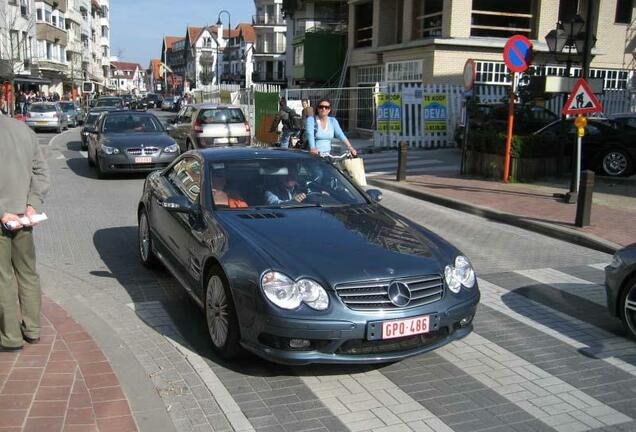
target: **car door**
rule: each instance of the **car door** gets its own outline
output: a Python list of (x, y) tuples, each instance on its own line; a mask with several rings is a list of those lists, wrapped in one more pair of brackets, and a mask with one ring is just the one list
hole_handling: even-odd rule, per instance
[(196, 226), (195, 221), (200, 218), (196, 214), (171, 211), (161, 205), (169, 198), (177, 195), (186, 197), (190, 203), (198, 205), (198, 200), (200, 189), (200, 160), (196, 157), (188, 155), (181, 158), (167, 171), (161, 175), (157, 185), (152, 191), (150, 210), (151, 225), (158, 241), (156, 246), (161, 254), (168, 260), (172, 270), (192, 287), (192, 281), (190, 269), (191, 256), (189, 243), (191, 226)]

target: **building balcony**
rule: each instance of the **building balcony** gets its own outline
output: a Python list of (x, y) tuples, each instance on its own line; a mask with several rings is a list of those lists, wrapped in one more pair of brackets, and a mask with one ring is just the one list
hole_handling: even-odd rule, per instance
[(67, 31), (61, 29), (44, 22), (37, 22), (36, 25), (36, 35), (37, 39), (41, 40), (45, 40), (59, 45), (66, 46), (68, 42), (68, 36)]
[(253, 25), (258, 26), (283, 26), (287, 24), (284, 18), (280, 17), (264, 15), (254, 15), (252, 18)]
[(296, 20), (294, 31), (294, 37), (301, 36), (308, 32), (325, 32), (341, 34), (347, 34), (348, 28), (346, 21), (333, 21), (302, 19), (304, 20)]
[(110, 43), (109, 38), (105, 37), (101, 37), (100, 40), (100, 46), (105, 46), (110, 47)]
[(286, 51), (286, 45), (282, 43), (271, 43), (273, 44), (263, 43), (265, 44), (256, 45), (254, 51), (255, 55), (273, 55), (284, 54)]
[(282, 78), (275, 77), (273, 73), (269, 73), (253, 72), (252, 75), (252, 82), (257, 83), (285, 83), (286, 79), (284, 77)]

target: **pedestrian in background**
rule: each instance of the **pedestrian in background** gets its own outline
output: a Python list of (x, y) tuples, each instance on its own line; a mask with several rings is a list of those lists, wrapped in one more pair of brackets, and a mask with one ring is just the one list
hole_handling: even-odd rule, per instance
[(310, 152), (313, 154), (326, 155), (331, 153), (332, 146), (331, 143), (333, 138), (337, 138), (344, 144), (354, 157), (358, 154), (352, 146), (342, 130), (336, 118), (328, 115), (331, 113), (331, 100), (324, 98), (319, 100), (317, 107), (318, 116), (307, 117), (306, 127), (306, 131)]
[(282, 97), (279, 102), (279, 110), (273, 120), (270, 130), (272, 133), (277, 131), (280, 123), (282, 126), (279, 138), (279, 146), (282, 148), (289, 148), (289, 143), (293, 130), (292, 118), (297, 115), (295, 111), (287, 106), (286, 98)]
[[(24, 341), (31, 343), (39, 342), (40, 332), (41, 290), (39, 277), (36, 270), (36, 258), (33, 237), (33, 223), (23, 224), (19, 222), (22, 215), (30, 218), (37, 214), (49, 189), (49, 177), (47, 165), (40, 149), (36, 135), (25, 123), (3, 116), (0, 120), (0, 207), (1, 224), (0, 231), (0, 351), (16, 351), (21, 349)], [(12, 229), (6, 224), (10, 222), (17, 223)]]

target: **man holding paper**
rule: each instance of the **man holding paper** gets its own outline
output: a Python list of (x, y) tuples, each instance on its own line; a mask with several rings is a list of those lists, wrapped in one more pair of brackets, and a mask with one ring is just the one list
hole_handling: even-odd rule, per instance
[(42, 154), (35, 133), (22, 122), (6, 117), (0, 117), (0, 313), (0, 351), (16, 351), (21, 349), (24, 342), (38, 343), (40, 334), (41, 289), (36, 267), (35, 247), (33, 240), (33, 227), (43, 216), (37, 214), (49, 189), (49, 176), (46, 162)]

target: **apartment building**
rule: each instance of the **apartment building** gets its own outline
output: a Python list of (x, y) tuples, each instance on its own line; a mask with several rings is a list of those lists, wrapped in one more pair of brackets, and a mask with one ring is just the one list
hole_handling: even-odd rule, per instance
[(92, 80), (100, 90), (104, 90), (109, 72), (110, 45), (108, 0), (0, 0), (0, 78), (9, 79), (14, 82), (17, 90), (31, 89), (40, 90), (45, 94), (56, 94), (80, 93), (82, 81)]
[[(561, 74), (564, 68), (563, 57), (551, 54), (545, 42), (545, 35), (556, 27), (557, 21), (567, 21), (579, 13), (586, 21), (587, 0), (520, 0), (507, 2), (490, 0), (351, 0), (349, 4), (349, 21), (348, 46), (350, 50), (351, 82), (357, 86), (372, 85), (377, 82), (403, 82), (448, 83), (461, 84), (464, 63), (469, 58), (477, 61), (477, 82), (485, 84), (508, 84), (508, 72), (503, 62), (502, 49), (507, 39), (514, 34), (523, 34), (532, 40), (534, 47), (533, 74)], [(592, 25), (597, 39), (591, 64), (592, 77), (603, 78), (606, 90), (628, 87), (634, 63), (634, 6), (631, 0), (595, 0), (596, 9)], [(573, 74), (580, 73), (580, 56), (573, 55)]]
[(286, 37), (287, 27), (282, 8), (283, 0), (255, 0), (256, 14), (253, 18), (253, 24), (256, 35), (256, 42), (253, 59), (254, 65), (254, 71), (252, 75), (252, 82), (259, 83), (286, 84), (286, 57), (287, 41)]
[(301, 0), (284, 3), (284, 12), (287, 22), (286, 73), (289, 87), (299, 86), (306, 87), (316, 86), (329, 87), (337, 87), (340, 82), (347, 51), (347, 29), (349, 8), (346, 0)]
[(37, 66), (33, 63), (35, 34), (34, 5), (33, 0), (0, 0), (0, 81), (9, 80), (22, 85), (27, 85), (41, 82), (38, 76)]
[(168, 66), (172, 72), (165, 71), (162, 77), (163, 83), (162, 89), (165, 94), (178, 94), (183, 92), (183, 79), (185, 75), (185, 38), (178, 36), (165, 36), (162, 43), (161, 62)]
[(239, 23), (236, 28), (229, 30), (224, 30), (225, 47), (220, 58), (221, 66), (221, 83), (237, 84), (243, 87), (249, 87), (252, 83), (253, 64), (256, 35), (253, 25), (248, 23)]

